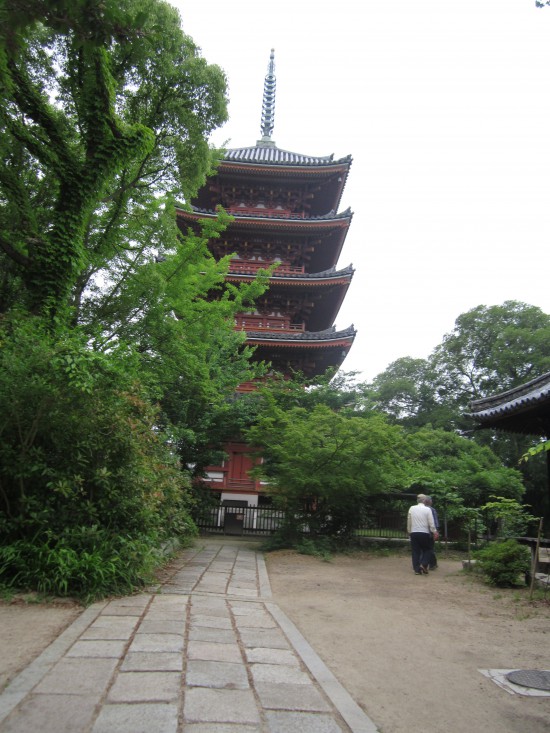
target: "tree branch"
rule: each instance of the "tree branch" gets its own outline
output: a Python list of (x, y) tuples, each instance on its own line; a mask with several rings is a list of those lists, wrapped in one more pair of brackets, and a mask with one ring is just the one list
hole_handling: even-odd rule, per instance
[(10, 242), (9, 242), (0, 235), (0, 247), (12, 260), (25, 267), (28, 267), (30, 263), (30, 259), (25, 255), (18, 250), (13, 247)]

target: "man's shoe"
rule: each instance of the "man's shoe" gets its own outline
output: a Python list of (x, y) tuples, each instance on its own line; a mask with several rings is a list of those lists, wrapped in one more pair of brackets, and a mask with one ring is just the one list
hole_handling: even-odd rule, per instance
[(422, 574), (426, 574), (425, 575), (429, 574), (429, 571), (427, 566), (423, 565), (421, 565), (421, 570)]
[(423, 573), (419, 571), (415, 571), (414, 574), (419, 576), (423, 574)]

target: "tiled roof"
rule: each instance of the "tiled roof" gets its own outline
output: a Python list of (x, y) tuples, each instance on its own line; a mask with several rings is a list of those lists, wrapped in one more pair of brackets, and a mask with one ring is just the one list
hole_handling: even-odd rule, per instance
[(325, 156), (309, 156), (280, 149), (273, 145), (257, 145), (248, 147), (230, 149), (226, 150), (223, 159), (230, 162), (261, 163), (272, 165), (315, 166), (324, 166), (344, 163), (349, 164), (352, 159), (350, 155), (335, 161), (333, 155)]
[(481, 427), (491, 427), (529, 434), (544, 434), (550, 425), (550, 371), (520, 386), (490, 397), (472, 401), (470, 405), (470, 411), (467, 415), (481, 424)]
[[(305, 217), (300, 214), (282, 214), (278, 215), (270, 211), (268, 216), (264, 213), (251, 213), (248, 209), (246, 214), (240, 214), (235, 210), (228, 212), (232, 216), (238, 219), (259, 219), (289, 221), (293, 221), (305, 223), (312, 222), (337, 220), (346, 219), (352, 217), (352, 212), (349, 206), (345, 211), (341, 212), (331, 211), (324, 215), (309, 217)], [(196, 206), (192, 206), (192, 213), (200, 215), (216, 216), (217, 212), (210, 209), (204, 209)], [(185, 214), (185, 210), (180, 209), (181, 213)]]
[(252, 340), (256, 339), (260, 340), (314, 342), (323, 341), (335, 341), (343, 339), (352, 339), (356, 336), (356, 331), (353, 325), (341, 331), (336, 331), (335, 327), (316, 332), (305, 332), (301, 331), (293, 333), (265, 331), (246, 331), (247, 338)]
[[(285, 279), (316, 279), (320, 280), (333, 279), (344, 277), (353, 276), (355, 270), (351, 264), (346, 267), (336, 271), (335, 266), (322, 272), (314, 273), (289, 273), (285, 272), (279, 273), (276, 269), (269, 280)], [(257, 269), (248, 271), (240, 270), (237, 272), (229, 272), (227, 277), (235, 277), (253, 275), (257, 275)]]

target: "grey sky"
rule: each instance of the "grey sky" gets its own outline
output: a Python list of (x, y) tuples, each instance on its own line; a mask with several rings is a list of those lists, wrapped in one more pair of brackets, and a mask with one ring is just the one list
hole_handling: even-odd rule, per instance
[(230, 120), (212, 140), (235, 148), (254, 144), (260, 135), (262, 89), (271, 47), (275, 48), (277, 87), (274, 140), (280, 148), (311, 155), (354, 156), (341, 208), (352, 207), (354, 216), (339, 265), (353, 264), (357, 272), (336, 322), (339, 329), (354, 323), (359, 333), (343, 369), (360, 371), (362, 379), (371, 379), (399, 356), (426, 357), (452, 328), (458, 315), (480, 304), (493, 305), (516, 299), (550, 311), (550, 290), (548, 286), (550, 224), (550, 8), (537, 9), (533, 0), (414, 0), (338, 0), (278, 0), (269, 4), (248, 0), (172, 0), (182, 14), (183, 26), (209, 62), (221, 65), (229, 80)]

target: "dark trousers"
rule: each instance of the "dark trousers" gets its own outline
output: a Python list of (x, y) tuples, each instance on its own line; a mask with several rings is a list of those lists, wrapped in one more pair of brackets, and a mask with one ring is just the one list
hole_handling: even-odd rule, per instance
[(416, 573), (420, 572), (420, 566), (430, 567), (432, 554), (432, 535), (428, 533), (418, 532), (412, 532), (410, 536), (413, 569)]
[(435, 540), (433, 535), (430, 535), (431, 539), (431, 556), (429, 561), (429, 565), (430, 569), (433, 569), (437, 567), (437, 557), (435, 551)]

